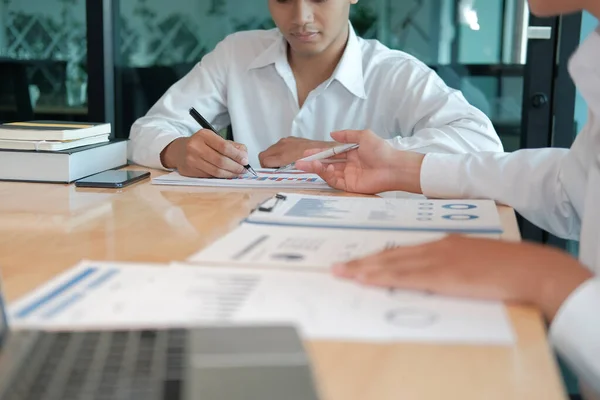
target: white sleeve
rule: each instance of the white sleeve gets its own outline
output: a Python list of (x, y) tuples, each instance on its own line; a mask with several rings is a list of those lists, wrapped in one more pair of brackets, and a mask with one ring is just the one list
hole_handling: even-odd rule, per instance
[(562, 305), (550, 328), (550, 339), (554, 346), (578, 376), (582, 386), (592, 391), (600, 398), (600, 311), (600, 278), (596, 277), (587, 281), (574, 291)]
[(129, 159), (135, 163), (149, 167), (165, 169), (160, 160), (160, 154), (164, 148), (174, 140), (180, 137), (190, 136), (201, 128), (198, 124), (189, 114), (189, 108), (193, 106), (218, 130), (228, 125), (229, 121), (226, 103), (226, 90), (227, 68), (230, 64), (231, 54), (231, 36), (218, 44), (214, 50), (203, 57), (201, 61), (184, 77), (173, 85), (148, 112), (145, 116), (138, 119), (131, 127), (129, 149)]
[(525, 149), (510, 153), (484, 153), (457, 155), (437, 154), (426, 154), (421, 171), (421, 186), (424, 194), (429, 197), (446, 198), (479, 198), (492, 199), (500, 203), (509, 205), (534, 224), (560, 237), (577, 240), (580, 232), (581, 222), (577, 209), (582, 209), (582, 195), (585, 191), (589, 159), (592, 155), (586, 154), (586, 147), (591, 136), (583, 131), (576, 140), (571, 149), (548, 148), (544, 149)]
[(489, 118), (479, 110), (468, 103), (461, 92), (449, 88), (435, 72), (415, 60), (411, 60), (409, 65), (400, 70), (398, 74), (390, 77), (391, 85), (395, 92), (393, 110), (396, 130), (402, 134), (388, 140), (394, 147), (401, 150), (410, 150), (423, 153), (463, 153), (483, 151), (498, 152), (503, 151), (502, 144)]

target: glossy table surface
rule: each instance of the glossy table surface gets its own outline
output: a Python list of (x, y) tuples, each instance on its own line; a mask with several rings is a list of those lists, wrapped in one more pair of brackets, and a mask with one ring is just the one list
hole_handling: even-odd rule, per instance
[[(231, 230), (260, 202), (273, 194), (272, 190), (235, 190), (151, 185), (148, 180), (123, 189), (80, 189), (72, 185), (7, 182), (0, 182), (0, 262), (5, 294), (10, 302), (82, 259), (153, 262), (181, 261)], [(311, 341), (306, 342), (323, 400), (417, 399), (565, 399), (564, 389), (546, 337), (545, 325), (537, 311), (527, 307), (511, 305), (508, 310), (518, 341), (515, 346), (451, 345), (404, 343), (376, 344)], [(500, 206), (499, 210), (505, 231), (503, 239), (520, 240), (514, 212), (509, 208)], [(153, 177), (164, 172), (152, 171)]]

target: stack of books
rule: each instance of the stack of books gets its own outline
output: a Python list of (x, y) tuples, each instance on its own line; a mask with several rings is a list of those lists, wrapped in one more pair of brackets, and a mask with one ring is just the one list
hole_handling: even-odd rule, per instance
[(109, 140), (111, 125), (107, 123), (93, 123), (42, 121), (32, 121), (28, 122), (17, 122), (0, 125), (0, 180), (32, 181), (68, 183), (96, 173), (127, 165), (127, 143), (123, 140)]

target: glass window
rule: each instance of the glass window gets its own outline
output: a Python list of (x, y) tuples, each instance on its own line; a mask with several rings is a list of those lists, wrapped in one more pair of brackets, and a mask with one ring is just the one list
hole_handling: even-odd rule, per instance
[(20, 116), (30, 114), (36, 118), (48, 118), (71, 119), (87, 114), (87, 88), (86, 57), (87, 53), (85, 11), (85, 0), (0, 0), (0, 67), (3, 77), (7, 77), (0, 86), (0, 120), (20, 119)]
[[(449, 86), (462, 90), (466, 98), (490, 117), (508, 150), (513, 150), (519, 147), (524, 60), (523, 27), (527, 20), (528, 11), (523, 0), (373, 0), (359, 2), (351, 8), (351, 21), (358, 35), (367, 39), (377, 39), (389, 47), (410, 53), (436, 70)], [(223, 38), (233, 32), (254, 29), (268, 29), (274, 26), (269, 14), (266, 0), (172, 0), (168, 2), (156, 0), (120, 1), (120, 64), (124, 98), (123, 131), (127, 131), (136, 118), (144, 114), (173, 83), (182, 76)]]

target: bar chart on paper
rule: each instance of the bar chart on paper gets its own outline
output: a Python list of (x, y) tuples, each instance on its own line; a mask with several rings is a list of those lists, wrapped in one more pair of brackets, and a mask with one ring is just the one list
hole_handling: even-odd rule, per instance
[(276, 173), (271, 169), (257, 169), (258, 177), (248, 174), (230, 179), (204, 178), (194, 178), (182, 176), (179, 173), (175, 172), (152, 179), (152, 184), (169, 185), (223, 187), (246, 188), (262, 188), (295, 189), (305, 189), (332, 190), (321, 178), (314, 174), (310, 174), (300, 171), (287, 171), (284, 173)]
[(248, 217), (247, 223), (293, 226), (307, 226), (329, 228), (398, 230), (453, 232), (496, 234), (503, 232), (495, 202), (488, 200), (467, 200), (390, 199), (300, 195), (284, 193), (285, 201), (272, 210), (257, 210)]
[(310, 198), (303, 199), (300, 199), (285, 215), (291, 217), (305, 218), (334, 219), (348, 217), (350, 213), (350, 209), (343, 209), (335, 207), (336, 202), (331, 200)]

